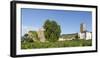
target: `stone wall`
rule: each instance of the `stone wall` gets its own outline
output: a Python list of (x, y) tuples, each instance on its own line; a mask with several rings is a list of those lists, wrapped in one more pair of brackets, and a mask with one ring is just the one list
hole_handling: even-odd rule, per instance
[(45, 38), (44, 31), (46, 31), (42, 28), (41, 28), (37, 31), (38, 37), (39, 38), (41, 42), (45, 42)]

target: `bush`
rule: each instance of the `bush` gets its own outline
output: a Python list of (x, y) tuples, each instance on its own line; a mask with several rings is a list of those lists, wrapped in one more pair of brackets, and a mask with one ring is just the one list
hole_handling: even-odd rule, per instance
[(68, 47), (79, 47), (88, 46), (92, 46), (92, 40), (72, 40), (68, 41), (63, 41), (49, 42), (42, 42), (38, 41), (32, 42), (20, 42), (22, 43), (21, 46), (22, 49), (31, 49), (35, 48), (33, 49), (40, 48), (55, 48)]

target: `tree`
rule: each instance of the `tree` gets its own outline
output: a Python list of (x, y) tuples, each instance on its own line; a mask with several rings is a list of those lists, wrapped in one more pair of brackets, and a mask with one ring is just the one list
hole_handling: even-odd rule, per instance
[(78, 40), (79, 38), (78, 34), (75, 35), (75, 40)]
[(28, 36), (28, 34), (24, 34), (24, 38), (27, 38)]
[(28, 42), (33, 42), (33, 40), (29, 38), (29, 35), (27, 34), (23, 34), (25, 35), (20, 38), (22, 38), (22, 42), (25, 42), (23, 43)]
[(61, 31), (60, 26), (61, 25), (58, 25), (56, 21), (54, 21), (46, 20), (43, 26), (45, 30), (44, 33), (46, 40), (51, 41), (49, 42), (54, 42), (58, 40), (60, 36)]
[(25, 33), (23, 37), (22, 35), (22, 41), (27, 42), (33, 42), (39, 40), (38, 37), (37, 32), (35, 31), (29, 31), (26, 35)]

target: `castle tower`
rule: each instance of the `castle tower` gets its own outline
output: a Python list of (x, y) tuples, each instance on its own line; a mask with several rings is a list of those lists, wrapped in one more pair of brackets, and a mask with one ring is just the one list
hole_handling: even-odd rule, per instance
[(45, 29), (44, 28), (40, 28), (37, 33), (38, 34), (38, 38), (39, 38), (41, 42), (45, 42), (45, 37), (44, 33)]
[(86, 27), (84, 23), (81, 23), (80, 26), (80, 32), (82, 33), (86, 31)]
[(80, 26), (80, 31), (79, 35), (80, 39), (86, 39), (86, 25), (83, 23), (81, 23)]

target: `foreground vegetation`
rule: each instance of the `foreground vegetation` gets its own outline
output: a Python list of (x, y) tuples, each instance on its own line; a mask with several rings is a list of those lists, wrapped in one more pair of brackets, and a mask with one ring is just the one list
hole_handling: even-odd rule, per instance
[(29, 49), (42, 48), (54, 48), (67, 47), (79, 47), (88, 46), (92, 46), (92, 40), (71, 40), (69, 41), (62, 41), (50, 42), (46, 42), (34, 41), (36, 42), (28, 41), (21, 41), (21, 49)]

